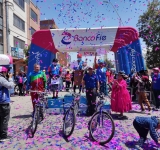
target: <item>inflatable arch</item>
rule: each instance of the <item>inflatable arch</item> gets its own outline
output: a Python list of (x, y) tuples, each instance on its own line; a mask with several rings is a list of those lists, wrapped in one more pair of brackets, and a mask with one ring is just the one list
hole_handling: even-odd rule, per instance
[(33, 71), (33, 67), (34, 63), (39, 63), (42, 69), (47, 69), (51, 62), (57, 52), (94, 52), (98, 49), (102, 48), (114, 52), (115, 54), (116, 65), (117, 71), (123, 70), (126, 74), (130, 74), (131, 69), (138, 71), (145, 69), (144, 61), (138, 33), (134, 28), (130, 27), (106, 27), (102, 28), (77, 29), (75, 28), (73, 29), (56, 29), (44, 30), (40, 30), (34, 33), (32, 37), (31, 45), (29, 55), (28, 68), (28, 72)]

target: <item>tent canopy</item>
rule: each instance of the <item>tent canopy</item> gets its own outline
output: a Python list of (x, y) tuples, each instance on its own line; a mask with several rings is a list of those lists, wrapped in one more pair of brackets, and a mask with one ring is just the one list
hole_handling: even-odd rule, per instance
[(32, 44), (34, 44), (42, 48), (50, 51), (54, 53), (59, 52), (86, 52), (96, 51), (96, 49), (103, 48), (107, 50), (111, 50), (111, 51), (115, 52), (120, 48), (126, 45), (130, 44), (138, 39), (138, 33), (134, 28), (130, 27), (106, 27), (102, 28), (97, 28), (87, 29), (83, 28), (79, 29), (73, 28), (75, 29), (61, 29), (41, 30), (37, 31), (32, 37)]
[(0, 54), (0, 65), (8, 65), (13, 64), (13, 60), (11, 56), (3, 54)]

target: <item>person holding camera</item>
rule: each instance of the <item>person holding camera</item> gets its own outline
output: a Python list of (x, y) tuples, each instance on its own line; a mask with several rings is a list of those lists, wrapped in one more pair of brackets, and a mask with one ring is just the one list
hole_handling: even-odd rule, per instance
[[(0, 141), (3, 142), (10, 139), (10, 137), (8, 135), (8, 124), (10, 116), (10, 98), (9, 89), (15, 88), (14, 87), (14, 82), (12, 78), (12, 74), (11, 73), (7, 74), (8, 73), (8, 69), (6, 67), (2, 66), (0, 66)], [(7, 78), (8, 75), (8, 80)]]

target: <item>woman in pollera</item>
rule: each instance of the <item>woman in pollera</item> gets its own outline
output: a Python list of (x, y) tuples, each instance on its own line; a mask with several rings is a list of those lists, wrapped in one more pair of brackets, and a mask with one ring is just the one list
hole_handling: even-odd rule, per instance
[(121, 113), (120, 114), (118, 117), (120, 119), (124, 117), (123, 114), (125, 112), (127, 112), (131, 110), (132, 109), (131, 98), (128, 90), (127, 89), (127, 85), (125, 79), (124, 81), (125, 77), (125, 74), (123, 72), (119, 72), (118, 75), (117, 80), (114, 80), (113, 87), (112, 85), (111, 101), (111, 107), (112, 111), (117, 112)]

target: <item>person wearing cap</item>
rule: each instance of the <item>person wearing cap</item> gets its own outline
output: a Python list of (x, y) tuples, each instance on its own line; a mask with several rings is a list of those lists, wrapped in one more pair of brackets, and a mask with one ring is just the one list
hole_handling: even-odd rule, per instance
[(156, 110), (158, 110), (160, 106), (160, 75), (159, 70), (160, 72), (159, 68), (154, 68), (153, 71), (154, 71), (154, 75), (152, 77), (152, 88), (155, 100), (156, 106)]
[(101, 59), (99, 59), (98, 62), (99, 66), (96, 71), (96, 73), (99, 79), (100, 87), (100, 92), (104, 94), (105, 95), (107, 95), (107, 84), (106, 71), (107, 71), (103, 64), (104, 64), (104, 61)]
[(136, 145), (135, 143), (135, 148), (140, 149), (138, 148), (143, 148), (144, 143), (147, 139), (148, 132), (149, 132), (151, 137), (156, 143), (156, 144), (160, 144), (160, 138), (157, 133), (157, 130), (160, 129), (160, 119), (158, 117), (154, 116), (150, 117), (136, 117), (133, 122), (133, 125), (135, 129), (138, 133), (140, 137), (139, 141), (138, 141)]
[(61, 69), (60, 65), (58, 65), (58, 59), (53, 59), (52, 64), (49, 66), (48, 71), (50, 78), (50, 86), (49, 86), (51, 91), (53, 91), (53, 98), (57, 98), (58, 96), (58, 92), (59, 88), (58, 90), (60, 82), (60, 76), (62, 71), (62, 67)]
[(93, 68), (91, 67), (88, 68), (88, 73), (85, 74), (83, 78), (82, 85), (82, 92), (84, 92), (84, 86), (86, 89), (86, 95), (88, 108), (87, 109), (87, 116), (92, 116), (94, 114), (96, 106), (96, 95), (99, 90), (99, 80), (97, 75), (93, 72)]
[(1, 143), (3, 141), (9, 140), (11, 138), (8, 135), (8, 124), (10, 116), (10, 98), (9, 89), (13, 89), (14, 87), (14, 83), (12, 78), (12, 74), (8, 74), (9, 78), (7, 81), (7, 75), (8, 71), (6, 67), (2, 66), (0, 66), (0, 139)]
[(125, 74), (123, 72), (119, 72), (118, 75), (117, 80), (115, 80), (112, 87), (111, 100), (111, 107), (112, 111), (117, 112), (119, 112), (120, 113), (118, 117), (120, 119), (124, 117), (123, 114), (125, 112), (127, 112), (131, 110), (132, 108), (131, 102), (131, 98), (129, 93), (127, 89), (127, 85), (125, 79)]

